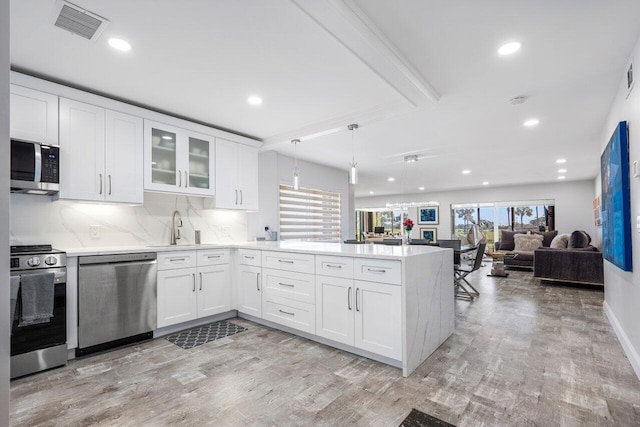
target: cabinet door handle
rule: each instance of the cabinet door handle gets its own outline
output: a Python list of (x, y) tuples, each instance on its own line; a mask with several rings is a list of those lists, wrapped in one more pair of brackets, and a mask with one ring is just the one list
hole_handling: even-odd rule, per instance
[(184, 171), (185, 179), (185, 188), (188, 188), (189, 186), (188, 176), (187, 171)]
[(326, 266), (327, 268), (342, 269), (342, 265), (338, 265), (326, 264)]
[(185, 261), (185, 258), (170, 258), (169, 260), (170, 262)]
[(369, 268), (366, 270), (372, 273), (378, 273), (383, 274), (381, 273), (386, 273), (386, 270), (384, 269), (373, 269)]
[(200, 284), (199, 290), (202, 290), (203, 286), (203, 281), (202, 274), (203, 273), (199, 272)]
[(210, 259), (215, 258), (215, 259), (223, 257), (220, 255), (210, 255), (206, 258)]
[(291, 284), (284, 283), (280, 282), (278, 282), (278, 284), (283, 286), (290, 287), (295, 287), (295, 285)]
[(99, 174), (99, 194), (102, 195), (103, 193), (103, 187), (102, 174)]
[(351, 310), (352, 310), (351, 297), (352, 291), (352, 287), (348, 287), (348, 309)]
[(292, 264), (295, 262), (292, 260), (285, 260), (279, 259), (278, 262), (283, 263)]
[(180, 170), (178, 170), (178, 175), (179, 181), (178, 186), (181, 187), (182, 185), (182, 174)]
[(243, 192), (242, 190), (238, 191), (240, 192), (240, 205), (244, 204), (243, 203)]
[(360, 311), (358, 303), (358, 300), (359, 288), (356, 288), (355, 301), (356, 311)]
[(193, 278), (193, 290), (191, 291), (195, 292), (196, 290), (196, 277), (195, 273), (192, 274)]
[(108, 191), (108, 195), (111, 195), (112, 193), (112, 184), (111, 179), (112, 181), (111, 174), (109, 174), (108, 177), (108, 185), (109, 189)]
[(256, 276), (256, 282), (257, 290), (260, 291), (259, 281), (260, 273), (257, 273)]
[(279, 312), (285, 314), (293, 316), (295, 315), (295, 313), (284, 311), (280, 309), (279, 308)]
[(247, 259), (255, 259), (255, 256), (252, 256), (244, 255), (244, 258)]
[(236, 188), (235, 193), (235, 205), (239, 204), (238, 203), (238, 191)]

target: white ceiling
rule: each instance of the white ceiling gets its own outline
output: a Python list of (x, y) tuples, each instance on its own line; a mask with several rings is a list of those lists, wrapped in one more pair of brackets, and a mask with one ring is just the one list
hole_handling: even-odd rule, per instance
[[(430, 191), (481, 186), (482, 180), (497, 185), (556, 181), (559, 157), (567, 158), (567, 180), (593, 178), (597, 175), (601, 131), (605, 117), (621, 80), (633, 45), (640, 35), (640, 2), (636, 0), (482, 0), (290, 0), (193, 0), (177, 2), (169, 0), (74, 0), (77, 5), (112, 21), (98, 41), (90, 42), (52, 26), (56, 0), (11, 0), (11, 58), (13, 67), (265, 140), (265, 148), (292, 155), (291, 137), (303, 139), (297, 150), (300, 158), (346, 169), (351, 157), (351, 136), (345, 127), (351, 122), (362, 125), (355, 134), (356, 156), (362, 174), (355, 196), (415, 193), (420, 185)], [(128, 54), (111, 50), (105, 42), (111, 36), (126, 38), (134, 47)], [(501, 44), (515, 39), (523, 43), (521, 51), (504, 58), (495, 53)], [(246, 104), (248, 95), (259, 94), (265, 101), (259, 108)], [(416, 164), (404, 164), (402, 156), (416, 153), (423, 158)], [(518, 95), (528, 96), (526, 104), (513, 106), (507, 101)], [(521, 123), (532, 116), (540, 120), (538, 127), (524, 128)], [(461, 169), (471, 169), (470, 175), (461, 175)], [(393, 184), (386, 181), (388, 175), (397, 178)]]

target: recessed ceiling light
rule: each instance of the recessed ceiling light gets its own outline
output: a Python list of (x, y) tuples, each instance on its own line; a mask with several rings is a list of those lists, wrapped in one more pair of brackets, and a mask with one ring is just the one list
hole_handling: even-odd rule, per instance
[(512, 54), (517, 51), (521, 48), (521, 43), (517, 42), (511, 42), (506, 44), (505, 44), (499, 48), (498, 53), (501, 55), (508, 55)]
[(163, 135), (162, 138), (163, 139), (168, 140), (172, 140), (172, 137), (167, 135)]
[(370, 195), (374, 195), (374, 191), (370, 191), (369, 193)]
[(489, 182), (488, 181), (484, 181), (483, 180), (482, 185), (489, 185)]
[(567, 169), (560, 169), (559, 168), (558, 173), (562, 174), (567, 172)]
[(465, 169), (464, 171), (463, 169), (461, 173), (466, 175), (471, 173), (471, 170)]
[(387, 181), (390, 182), (394, 182), (395, 180), (395, 178), (394, 177), (391, 177), (387, 178)]
[(565, 159), (557, 159), (556, 162), (558, 164), (563, 164), (567, 162), (567, 160)]
[(249, 104), (254, 105), (258, 105), (262, 104), (263, 100), (260, 97), (256, 96), (250, 96), (247, 100)]
[(539, 120), (537, 119), (529, 119), (522, 124), (527, 127), (532, 127), (537, 125), (538, 123), (539, 125)]
[(421, 187), (423, 186), (419, 187), (420, 192), (421, 191), (424, 191), (425, 189), (425, 187)]
[(558, 176), (559, 181), (560, 180), (564, 180), (566, 177), (563, 175), (559, 175), (561, 176)]
[(131, 50), (131, 45), (126, 41), (121, 39), (115, 38), (112, 38), (108, 39), (108, 44), (113, 48), (117, 50), (123, 51), (127, 51)]

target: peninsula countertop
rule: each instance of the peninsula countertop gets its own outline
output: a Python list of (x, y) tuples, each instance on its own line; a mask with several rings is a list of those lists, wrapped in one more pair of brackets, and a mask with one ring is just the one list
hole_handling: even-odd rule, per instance
[(208, 244), (148, 245), (139, 245), (96, 247), (58, 247), (57, 249), (66, 251), (68, 256), (78, 256), (105, 255), (123, 253), (158, 252), (217, 249), (233, 248), (306, 253), (321, 255), (329, 255), (368, 258), (391, 259), (397, 260), (450, 249), (433, 246), (411, 245), (396, 246), (373, 244), (351, 244), (320, 242), (279, 241), (255, 241), (251, 242), (228, 242)]

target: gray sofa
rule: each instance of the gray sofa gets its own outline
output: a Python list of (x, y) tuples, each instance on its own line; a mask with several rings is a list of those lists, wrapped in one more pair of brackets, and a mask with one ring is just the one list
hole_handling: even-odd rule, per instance
[(550, 248), (540, 248), (535, 250), (534, 259), (534, 277), (545, 280), (589, 284), (604, 285), (603, 262), (603, 258), (602, 253), (592, 246), (585, 248), (556, 249)]
[[(494, 252), (503, 252), (511, 254), (517, 254), (516, 258), (505, 258), (504, 265), (508, 267), (534, 268), (534, 251), (520, 252), (514, 252), (515, 247), (514, 234), (526, 234), (526, 232), (501, 230), (500, 241), (494, 243)], [(549, 247), (554, 237), (557, 237), (558, 231), (540, 232), (534, 232), (536, 231), (530, 233), (544, 236), (543, 237), (542, 247)]]

